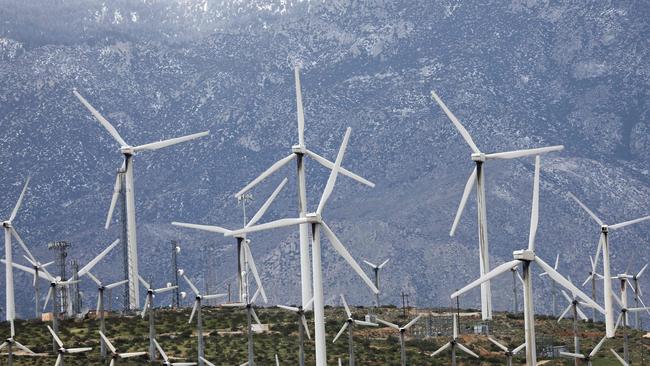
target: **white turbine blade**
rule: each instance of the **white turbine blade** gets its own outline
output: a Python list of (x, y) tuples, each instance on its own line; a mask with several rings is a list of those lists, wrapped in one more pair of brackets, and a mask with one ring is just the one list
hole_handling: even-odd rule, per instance
[(628, 308), (627, 311), (632, 313), (646, 311), (650, 310), (650, 308), (648, 307), (640, 307), (636, 308)]
[(598, 261), (600, 257), (600, 255), (602, 248), (604, 240), (604, 236), (605, 234), (601, 232), (600, 237), (599, 235), (599, 240), (597, 248), (597, 251), (594, 260), (594, 268), (592, 271), (595, 275), (597, 264), (598, 266)]
[(19, 210), (25, 195), (29, 183), (32, 177), (28, 177), (24, 185), (20, 195), (16, 204), (14, 208), (11, 213), (9, 220), (10, 222), (14, 220)]
[(623, 313), (621, 312), (618, 317), (614, 327), (614, 333), (615, 333), (619, 326), (621, 322), (623, 315)]
[(0, 350), (1, 350), (8, 346), (8, 342), (2, 342), (4, 343), (0, 344)]
[[(642, 306), (647, 308), (641, 297), (640, 293), (637, 297), (637, 299), (638, 299)], [(647, 311), (650, 316), (650, 310)]]
[(151, 287), (149, 283), (144, 280), (141, 276), (142, 275), (138, 275), (138, 278), (141, 283), (147, 290), (151, 289)]
[(373, 293), (378, 295), (379, 291), (374, 284), (361, 268), (357, 262), (353, 258), (347, 250), (342, 244), (326, 223), (323, 222), (321, 226), (324, 230), (324, 232), (328, 238), (330, 243), (334, 248), (347, 262), (357, 273), (361, 278), (373, 292)]
[(105, 286), (105, 288), (109, 290), (122, 285), (128, 282), (128, 280), (122, 280)]
[(311, 340), (310, 332), (306, 318), (303, 313), (300, 318), (301, 321), (306, 335), (307, 335), (308, 339)]
[(616, 293), (612, 293), (612, 295), (613, 297), (621, 308), (623, 307), (623, 304), (621, 299)]
[(524, 281), (523, 278), (519, 272), (520, 271), (516, 271), (516, 273), (517, 277), (522, 285), (522, 286), (524, 285)]
[(588, 320), (588, 318), (584, 313), (578, 306), (576, 309), (578, 315), (581, 320), (586, 321)]
[(259, 318), (254, 309), (254, 308), (251, 307), (251, 314), (258, 325), (262, 325), (262, 324)]
[(359, 320), (354, 320), (354, 323), (357, 325), (370, 326), (377, 327), (378, 325), (378, 324), (370, 322), (363, 321)]
[(518, 354), (519, 352), (525, 348), (526, 344), (527, 343), (522, 343), (522, 344), (513, 350), (512, 353), (514, 355)]
[(282, 181), (270, 196), (246, 225), (246, 227), (252, 226), (257, 223), (267, 210), (268, 208), (287, 183), (289, 180), (285, 177)]
[(110, 349), (112, 353), (116, 353), (117, 351), (116, 349), (105, 334), (101, 331), (99, 331), (100, 336), (101, 338), (109, 349)]
[(153, 341), (155, 345), (156, 348), (165, 362), (169, 362), (168, 356), (166, 354), (163, 350), (160, 345), (154, 337)]
[(188, 323), (191, 323), (195, 314), (197, 310), (198, 305), (198, 301), (195, 301), (192, 309), (190, 317), (188, 321)]
[(565, 288), (571, 293), (575, 296), (581, 299), (588, 304), (600, 312), (604, 314), (604, 309), (600, 305), (595, 302), (587, 295), (556, 271), (540, 258), (537, 256), (535, 256), (535, 261), (541, 268), (547, 272), (552, 279)]
[(203, 357), (198, 357), (208, 366), (216, 366), (216, 365), (207, 360)]
[(648, 266), (648, 264), (647, 262), (637, 274), (635, 277), (636, 277), (636, 279), (640, 278)]
[(603, 221), (598, 218), (594, 213), (575, 196), (571, 193), (568, 193), (569, 196), (580, 205), (581, 208), (591, 216), (593, 220), (597, 222), (600, 226), (604, 225)]
[(314, 299), (313, 295), (312, 298), (309, 300), (308, 300), (306, 304), (304, 304), (303, 308), (304, 310), (308, 310), (312, 309), (313, 304), (314, 300)]
[(200, 292), (195, 286), (184, 273), (182, 276), (184, 279), (188, 284), (195, 295), (199, 296), (201, 295)]
[(363, 262), (365, 263), (374, 269), (374, 268), (378, 268), (378, 266), (377, 266), (371, 262), (368, 261), (364, 259)]
[(18, 242), (29, 258), (30, 262), (30, 263), (35, 264), (36, 260), (22, 239), (17, 232), (12, 226), (10, 229), (11, 234)]
[(629, 365), (617, 352), (612, 349), (610, 349), (610, 350), (621, 364), (624, 366), (629, 366)]
[(249, 245), (244, 240), (243, 245), (245, 254), (248, 259), (248, 265), (253, 275), (259, 291), (263, 299), (264, 303), (267, 303), (268, 301), (263, 285), (256, 266)]
[(280, 366), (280, 364), (279, 359), (277, 354), (275, 354), (275, 356), (276, 366)]
[(344, 137), (336, 158), (334, 167), (332, 169), (326, 185), (324, 189), (316, 212), (320, 215), (321, 214), (334, 188), (338, 175), (338, 171), (341, 165), (349, 139), (351, 133), (351, 129), (349, 126), (346, 130)]
[[(21, 270), (30, 274), (35, 275), (36, 271), (32, 268), (27, 267), (14, 262), (10, 264), (15, 268)], [(38, 276), (43, 279), (49, 281), (51, 280), (51, 278), (41, 271), (38, 271)], [(6, 264), (6, 260), (2, 259), (0, 262)]]
[[(339, 174), (346, 176), (356, 181), (369, 187), (374, 188), (376, 184), (352, 172), (341, 166), (339, 169)], [(334, 165), (335, 164), (330, 161), (310, 150), (306, 150), (306, 154), (319, 163), (323, 166), (329, 169), (333, 169)]]
[(118, 356), (123, 359), (126, 358), (131, 358), (136, 357), (143, 356), (147, 354), (147, 352), (132, 352), (128, 353), (123, 353)]
[(50, 286), (47, 294), (46, 297), (43, 308), (43, 311), (45, 311), (49, 302), (49, 301), (52, 296), (53, 287), (51, 286)]
[(204, 231), (215, 233), (225, 234), (230, 232), (231, 230), (226, 229), (218, 226), (208, 225), (193, 224), (189, 223), (177, 222), (172, 222), (172, 225), (182, 227), (194, 229)]
[(62, 356), (63, 356), (62, 354), (58, 354), (55, 364), (55, 366), (60, 366), (62, 361)]
[(295, 158), (297, 154), (291, 153), (291, 154), (280, 160), (275, 163), (265, 171), (247, 185), (234, 195), (238, 198), (244, 194), (249, 191), (255, 186), (263, 180), (281, 168)]
[(459, 349), (467, 354), (476, 358), (479, 358), (479, 356), (475, 353), (460, 343), (457, 342), (456, 345)]
[(217, 294), (203, 295), (202, 298), (206, 300), (214, 299), (227, 296), (226, 292), (221, 294)]
[(378, 268), (381, 269), (390, 261), (390, 259), (386, 259), (385, 261), (380, 264)]
[(438, 95), (432, 89), (431, 94), (432, 97), (443, 110), (447, 116), (451, 121), (459, 132), (463, 138), (470, 147), (474, 153), (480, 153), (480, 151), (474, 142), (471, 136), (454, 114), (450, 111), (446, 105)]
[(109, 364), (109, 366), (115, 366), (115, 360), (116, 359), (112, 358)]
[(404, 326), (403, 329), (407, 330), (415, 324), (422, 316), (422, 314), (419, 314), (419, 315)]
[(583, 359), (586, 357), (582, 354), (573, 353), (569, 352), (565, 352), (561, 351), (560, 354), (562, 356), (566, 357)]
[(304, 112), (302, 98), (300, 76), (300, 70), (297, 65), (294, 69), (296, 95), (298, 127), (299, 146), (304, 146)]
[(554, 269), (557, 270), (559, 265), (559, 255), (560, 257), (559, 252), (556, 256), (555, 265), (554, 264)]
[(500, 343), (495, 339), (491, 336), (488, 336), (488, 340), (499, 348), (505, 352), (507, 352), (509, 351), (508, 348)]
[(63, 343), (54, 331), (48, 324), (47, 327), (49, 331), (53, 337), (53, 338), (58, 345), (59, 347), (63, 347)]
[(456, 213), (449, 236), (454, 236), (459, 223), (463, 212), (470, 194), (472, 190), (475, 185), (477, 177), (477, 168), (475, 167), (469, 177), (464, 189), (463, 194)]
[(333, 341), (335, 344), (338, 339), (343, 333), (347, 328), (348, 326), (348, 322), (346, 321), (335, 337)]
[[(105, 223), (105, 229), (107, 230), (110, 226), (111, 221), (113, 216), (113, 214), (121, 188), (121, 175), (122, 174), (118, 173), (115, 180), (113, 192), (109, 209)], [(124, 163), (122, 168), (124, 170)]]
[(282, 305), (275, 305), (278, 307), (282, 309), (294, 312), (299, 312), (299, 308), (295, 307), (288, 306)]
[(455, 341), (458, 337), (458, 318), (457, 314), (453, 314), (453, 338)]
[(175, 289), (179, 287), (177, 286), (171, 286), (167, 287), (156, 289), (154, 291), (155, 294), (159, 294), (167, 292)]
[(340, 299), (341, 297), (342, 303), (343, 305), (348, 318), (352, 317), (352, 314), (348, 305), (343, 294), (340, 294)]
[(511, 268), (519, 264), (521, 262), (518, 260), (514, 260), (509, 262), (504, 263), (496, 267), (492, 270), (466, 286), (452, 294), (450, 298), (455, 298), (466, 292), (495, 277), (501, 274), (511, 270)]
[(242, 303), (225, 303), (220, 305), (222, 307), (244, 307), (248, 304)]
[(448, 342), (437, 350), (432, 353), (431, 356), (432, 357), (434, 357), (447, 349), (451, 347), (451, 342)]
[(147, 294), (144, 305), (143, 306), (141, 314), (141, 317), (144, 319), (145, 316), (149, 306), (150, 301), (150, 297), (149, 294)]
[(646, 216), (644, 217), (632, 220), (617, 224), (609, 226), (609, 229), (614, 230), (638, 223), (650, 220), (650, 216)]
[(35, 353), (31, 350), (17, 341), (15, 340), (13, 341), (15, 345), (16, 346), (23, 351), (31, 355), (35, 355)]
[(117, 239), (105, 249), (96, 257), (92, 260), (78, 272), (78, 276), (81, 277), (84, 275), (90, 270), (101, 260), (120, 242), (120, 239)]
[(568, 305), (558, 318), (557, 322), (559, 323), (568, 313), (572, 308), (572, 304)]
[(569, 301), (570, 305), (573, 301), (573, 299), (563, 290), (561, 290), (562, 295), (564, 296), (568, 303)]
[(400, 327), (397, 325), (393, 323), (380, 319), (381, 318), (376, 318), (376, 320), (377, 322), (385, 325), (391, 328), (398, 330), (400, 330)]
[(174, 362), (176, 363), (171, 363), (172, 366), (194, 366), (198, 364), (195, 362)]
[(539, 154), (535, 158), (534, 188), (533, 189), (533, 199), (531, 213), (531, 220), (529, 236), (529, 240), (528, 249), (533, 251), (535, 247), (535, 242), (539, 219), (539, 198), (540, 170), (541, 160)]
[(101, 280), (100, 282), (99, 279), (89, 271), (88, 270), (87, 274), (89, 278), (99, 286), (102, 286)]
[(98, 294), (97, 299), (96, 310), (96, 314), (100, 314), (100, 307), (102, 300), (102, 298), (100, 294)]
[(519, 150), (498, 153), (486, 154), (486, 159), (511, 159), (530, 156), (544, 154), (552, 152), (560, 151), (564, 149), (564, 145), (559, 145), (555, 146), (538, 148)]
[(234, 230), (224, 235), (226, 236), (236, 236), (249, 233), (266, 230), (285, 227), (290, 226), (302, 224), (310, 222), (310, 218), (289, 218), (285, 219), (281, 219), (262, 224), (252, 226), (237, 230)]
[(589, 275), (583, 283), (582, 285), (583, 287), (592, 280), (593, 276), (594, 275)]
[(170, 139), (133, 147), (133, 152), (146, 151), (152, 151), (184, 142), (192, 140), (209, 135), (209, 131), (205, 131), (193, 134), (175, 138)]
[(74, 88), (73, 93), (81, 102), (102, 125), (120, 145), (122, 147), (129, 146), (122, 138), (114, 127), (80, 94)]

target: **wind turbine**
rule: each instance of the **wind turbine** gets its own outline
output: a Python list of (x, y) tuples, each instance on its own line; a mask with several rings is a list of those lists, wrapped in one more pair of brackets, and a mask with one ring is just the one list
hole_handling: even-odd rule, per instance
[[(454, 235), (472, 189), (476, 185), (476, 193), (478, 220), (479, 253), (480, 273), (482, 277), (490, 271), (487, 214), (485, 192), (485, 163), (490, 160), (512, 159), (543, 154), (563, 150), (563, 145), (538, 148), (486, 154), (480, 151), (469, 133), (436, 93), (431, 91), (432, 97), (445, 113), (457, 129), (472, 151), (471, 159), (476, 165), (467, 182), (450, 232), (450, 236)], [(488, 320), (492, 319), (492, 308), (490, 282), (486, 281), (481, 286), (482, 320)]]
[(400, 336), (400, 346), (401, 362), (401, 366), (406, 366), (406, 354), (405, 339), (405, 335), (406, 331), (410, 328), (421, 318), (422, 314), (419, 314), (418, 316), (402, 327), (396, 324), (377, 318), (376, 317), (376, 321), (392, 328), (398, 331)]
[(614, 337), (614, 312), (612, 300), (612, 292), (609, 241), (609, 232), (613, 231), (638, 223), (650, 220), (650, 216), (647, 216), (613, 225), (607, 225), (593, 212), (574, 195), (569, 192), (569, 196), (580, 205), (583, 210), (588, 213), (590, 217), (600, 225), (600, 236), (596, 255), (594, 268), (596, 268), (601, 249), (602, 249), (603, 264), (604, 288), (605, 321), (606, 325), (606, 334), (609, 338)]
[(138, 259), (135, 208), (135, 196), (133, 165), (133, 158), (135, 154), (145, 151), (152, 151), (184, 142), (208, 135), (208, 131), (137, 146), (132, 146), (126, 143), (111, 123), (105, 118), (80, 94), (74, 88), (73, 93), (120, 145), (120, 151), (124, 157), (123, 169), (118, 173), (112, 198), (107, 220), (106, 228), (110, 222), (115, 204), (119, 195), (120, 187), (120, 174), (123, 174), (126, 187), (125, 191), (126, 203), (126, 215), (128, 259), (129, 299), (130, 309), (133, 310), (139, 309)]
[(169, 359), (167, 355), (156, 340), (154, 339), (153, 341), (155, 345), (155, 346), (163, 359), (163, 360), (162, 364), (166, 366), (194, 366), (198, 364), (195, 362), (177, 362), (173, 363), (169, 361)]
[(522, 277), (521, 276), (518, 271), (518, 268), (519, 267), (515, 266), (511, 268), (511, 271), (513, 279), (513, 314), (517, 314), (518, 312), (519, 307), (518, 302), (517, 281), (518, 280), (522, 285), (523, 287), (524, 282)]
[[(587, 283), (591, 282), (591, 296), (592, 300), (596, 301), (596, 280), (604, 277), (596, 272), (596, 263), (591, 255), (590, 258), (591, 268), (588, 274), (588, 276), (582, 285), (584, 287)], [(596, 309), (592, 309), (592, 322), (596, 322)]]
[[(629, 277), (633, 283), (631, 284), (634, 294), (635, 307), (640, 307), (640, 302), (645, 308), (645, 305), (640, 298), (642, 296), (642, 292), (638, 282), (640, 278), (648, 266), (647, 262), (638, 273)], [(641, 329), (640, 319), (639, 318), (639, 314), (635, 313), (635, 329)]]
[[(296, 96), (298, 127), (298, 144), (291, 147), (291, 153), (287, 156), (279, 160), (247, 185), (243, 189), (236, 193), (236, 197), (240, 197), (249, 191), (259, 183), (295, 158), (297, 166), (298, 213), (300, 218), (304, 220), (308, 217), (307, 208), (308, 203), (307, 198), (306, 187), (305, 164), (304, 158), (309, 157), (325, 167), (329, 169), (334, 169), (335, 164), (307, 148), (304, 139), (304, 111), (302, 101), (301, 86), (299, 73), (300, 71), (299, 67), (295, 67), (294, 71), (295, 79)], [(312, 298), (312, 290), (310, 282), (311, 276), (309, 265), (309, 226), (306, 221), (299, 224), (300, 250), (302, 307)], [(373, 183), (340, 166), (337, 168), (340, 173), (370, 187), (375, 187)], [(324, 361), (322, 357), (318, 359), (319, 365)], [(319, 340), (320, 336), (315, 336)]]
[(592, 366), (592, 360), (600, 350), (604, 343), (608, 338), (607, 336), (604, 336), (588, 355), (582, 353), (578, 353), (560, 352), (560, 355), (564, 357), (573, 358), (577, 360), (587, 361), (587, 366)]
[(525, 343), (524, 343), (513, 349), (510, 349), (496, 340), (496, 339), (491, 336), (488, 336), (489, 341), (491, 342), (503, 351), (504, 356), (505, 355), (507, 362), (507, 366), (512, 366), (513, 364), (513, 357), (517, 355), (520, 351), (524, 349), (525, 345)]
[(378, 324), (370, 322), (362, 321), (354, 319), (346, 301), (342, 293), (340, 297), (343, 304), (347, 317), (345, 322), (335, 337), (333, 341), (334, 344), (347, 328), (348, 334), (349, 360), (349, 366), (355, 366), (355, 357), (353, 337), (353, 331), (356, 325), (363, 326), (373, 326), (377, 328)]
[[(101, 359), (105, 359), (107, 354), (106, 353), (106, 345), (103, 335), (106, 331), (105, 323), (104, 298), (104, 294), (105, 290), (111, 290), (128, 282), (128, 280), (124, 280), (109, 284), (105, 285), (94, 275), (89, 271), (87, 273), (91, 280), (97, 284), (98, 294), (96, 311), (96, 315), (99, 316), (100, 322), (100, 334), (102, 334), (100, 341), (100, 351)], [(116, 351), (111, 351), (114, 353)]]
[(192, 324), (191, 323), (196, 312), (197, 315), (197, 323), (196, 327), (198, 342), (198, 365), (203, 366), (202, 358), (205, 356), (204, 351), (203, 326), (202, 319), (202, 300), (208, 300), (226, 296), (228, 294), (212, 294), (210, 295), (202, 294), (198, 289), (189, 279), (185, 274), (181, 275), (190, 287), (192, 291), (195, 295), (195, 300), (191, 314), (188, 323)]
[(348, 263), (370, 288), (375, 294), (379, 291), (322, 218), (322, 214), (326, 204), (334, 188), (348, 141), (351, 131), (348, 127), (335, 162), (316, 211), (308, 214), (303, 217), (282, 219), (263, 224), (252, 226), (226, 234), (227, 236), (253, 232), (307, 223), (311, 224), (312, 244), (312, 263), (314, 298), (315, 347), (316, 351), (316, 366), (326, 366), (326, 350), (323, 287), (321, 257), (320, 230), (322, 229), (334, 248)]
[(156, 357), (155, 334), (155, 314), (153, 300), (155, 295), (169, 291), (174, 289), (179, 286), (169, 286), (157, 289), (152, 288), (150, 284), (144, 280), (141, 276), (137, 276), (142, 284), (147, 290), (147, 297), (145, 301), (141, 315), (143, 319), (149, 309), (149, 356), (151, 361), (155, 361)]
[(526, 358), (528, 366), (533, 366), (537, 365), (536, 356), (533, 295), (532, 280), (532, 264), (535, 263), (548, 274), (548, 276), (557, 282), (562, 286), (591, 306), (596, 307), (599, 311), (605, 312), (601, 307), (539, 257), (535, 253), (535, 240), (537, 231), (539, 215), (539, 198), (540, 168), (541, 160), (539, 156), (536, 156), (535, 163), (535, 170), (531, 219), (528, 248), (526, 249), (513, 252), (514, 260), (500, 265), (496, 267), (491, 271), (468, 285), (452, 294), (451, 297), (454, 298), (487, 281), (501, 274), (511, 270), (512, 266), (522, 265), (522, 269), (524, 284), (523, 288), (524, 306), (524, 315), (526, 350)]
[[(562, 289), (562, 294), (565, 298), (569, 304), (558, 318), (558, 323), (571, 311), (573, 320), (572, 323), (573, 327), (574, 345), (574, 353), (579, 355), (580, 351), (580, 342), (578, 324), (579, 320), (587, 321), (588, 319), (579, 307), (579, 305), (583, 305), (588, 306), (588, 304), (580, 301), (575, 295), (571, 297)], [(576, 366), (580, 365), (579, 364), (579, 360), (577, 358), (575, 361)]]
[[(374, 283), (376, 288), (380, 290), (379, 281), (379, 272), (390, 260), (391, 259), (387, 259), (379, 265), (376, 265), (371, 262), (364, 260), (362, 261), (371, 267), (374, 273)], [(379, 296), (379, 292), (375, 294), (376, 300), (376, 306), (378, 310), (380, 306)]]
[(247, 355), (248, 361), (239, 366), (244, 366), (246, 365), (251, 366), (255, 366), (254, 345), (253, 341), (252, 320), (254, 319), (256, 323), (260, 325), (262, 324), (253, 307), (254, 303), (258, 297), (262, 289), (258, 287), (258, 288), (252, 298), (249, 299), (247, 295), (245, 295), (245, 303), (227, 303), (220, 305), (223, 307), (242, 307), (246, 309), (247, 329)]
[(22, 240), (13, 226), (13, 221), (16, 217), (19, 210), (29, 184), (30, 178), (28, 177), (24, 185), (20, 195), (8, 219), (2, 222), (4, 230), (5, 256), (5, 268), (6, 272), (5, 274), (6, 310), (6, 320), (10, 322), (12, 327), (15, 316), (14, 288), (13, 279), (13, 270), (12, 266), (13, 262), (12, 251), (12, 237), (16, 238), (18, 242), (26, 248), (23, 243)]
[[(243, 270), (243, 259), (245, 256), (246, 247), (250, 252), (250, 240), (246, 238), (246, 234), (236, 235), (237, 253), (237, 277), (239, 284), (239, 302), (244, 302), (244, 284), (245, 280), (242, 276)], [(278, 186), (256, 213), (248, 222), (245, 222), (245, 227), (249, 227), (254, 225), (260, 220), (274, 200), (284, 187), (288, 180), (285, 178)], [(215, 233), (223, 234), (225, 235), (233, 231), (219, 226), (209, 225), (205, 225), (177, 222), (172, 222), (172, 225), (182, 227)], [(254, 262), (251, 255), (248, 260), (250, 261), (254, 276), (258, 286), (261, 287), (261, 282)], [(262, 296), (265, 303), (268, 301), (266, 294), (262, 287)]]
[(139, 357), (147, 354), (147, 352), (136, 352), (122, 353), (117, 351), (117, 350), (110, 341), (105, 335), (103, 331), (99, 331), (101, 339), (100, 343), (105, 344), (110, 349), (111, 353), (111, 357), (110, 366), (114, 366), (117, 362), (118, 359), (122, 359), (129, 358)]
[[(551, 281), (552, 289), (552, 315), (555, 316), (557, 315), (557, 305), (556, 298), (557, 292), (556, 287), (556, 283), (555, 281)], [(556, 272), (558, 269), (560, 256), (559, 253), (556, 256), (555, 264), (553, 268)], [(545, 271), (538, 276), (543, 277), (548, 275)]]
[(313, 302), (313, 298), (306, 304), (306, 308), (304, 308), (300, 305), (296, 307), (287, 306), (283, 305), (277, 305), (277, 307), (293, 312), (297, 315), (298, 319), (299, 337), (299, 366), (305, 366), (304, 340), (305, 334), (311, 341), (311, 338), (307, 321), (305, 315), (306, 310), (310, 309)]
[(451, 348), (451, 366), (456, 366), (456, 349), (459, 349), (465, 353), (475, 358), (479, 358), (479, 356), (458, 341), (458, 314), (453, 313), (453, 335), (452, 339), (430, 355), (434, 357), (447, 349)]
[(48, 325), (47, 327), (53, 337), (54, 340), (59, 347), (57, 351), (58, 354), (55, 366), (64, 366), (64, 354), (73, 354), (91, 351), (92, 349), (91, 347), (71, 348), (66, 348), (61, 340), (57, 335), (53, 329)]
[(5, 340), (0, 346), (0, 350), (7, 348), (8, 359), (7, 364), (9, 366), (13, 366), (13, 348), (14, 346), (31, 356), (36, 355), (34, 352), (14, 339), (15, 335), (14, 330), (13, 321), (10, 328), (11, 333), (10, 337)]

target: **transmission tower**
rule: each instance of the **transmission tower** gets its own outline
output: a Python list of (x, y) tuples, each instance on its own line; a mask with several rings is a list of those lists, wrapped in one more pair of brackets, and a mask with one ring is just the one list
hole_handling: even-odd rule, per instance
[[(80, 314), (82, 306), (80, 292), (78, 282), (76, 282), (71, 285), (70, 292), (71, 290), (70, 298), (72, 302), (72, 307), (73, 315)], [(70, 261), (71, 265), (73, 281), (79, 281), (78, 273), (79, 267), (78, 260), (74, 259)]]
[[(66, 265), (67, 249), (71, 246), (69, 242), (63, 241), (56, 241), (48, 243), (48, 249), (52, 250), (57, 252), (56, 257), (56, 264), (59, 270), (59, 275), (62, 281), (67, 280)], [(58, 292), (59, 313), (66, 311), (67, 307), (67, 294), (68, 288), (62, 286)], [(52, 299), (52, 301), (57, 301), (57, 299)], [(54, 313), (53, 316), (57, 316)]]

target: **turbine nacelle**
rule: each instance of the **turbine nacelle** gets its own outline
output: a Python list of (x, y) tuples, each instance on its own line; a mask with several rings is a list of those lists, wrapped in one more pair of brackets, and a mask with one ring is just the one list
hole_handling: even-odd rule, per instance
[(486, 155), (487, 154), (482, 153), (478, 152), (480, 153), (472, 153), (471, 156), (471, 160), (473, 161), (480, 162), (484, 162), (487, 160)]
[[(134, 148), (131, 146), (124, 146), (119, 149), (119, 150), (122, 154), (126, 155), (131, 156), (135, 154)], [(118, 169), (118, 173), (120, 169)]]
[(305, 155), (307, 152), (307, 150), (305, 146), (298, 145), (294, 145), (291, 147), (291, 151), (295, 154), (301, 155)]
[(609, 231), (609, 226), (604, 224), (604, 225), (601, 226), (601, 233), (608, 233)]
[(320, 214), (318, 213), (309, 213), (307, 214), (306, 215), (306, 219), (307, 217), (309, 223), (322, 223), (322, 218)]
[(3, 221), (2, 224), (3, 227), (8, 229), (12, 227), (12, 225), (11, 221), (7, 220), (8, 221)]
[(535, 260), (535, 255), (534, 251), (526, 249), (527, 250), (518, 250), (513, 252), (513, 258), (517, 260), (526, 261), (530, 262)]

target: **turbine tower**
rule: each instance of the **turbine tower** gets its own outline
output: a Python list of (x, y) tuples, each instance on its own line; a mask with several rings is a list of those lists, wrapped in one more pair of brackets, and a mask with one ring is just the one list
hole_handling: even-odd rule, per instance
[(126, 219), (129, 274), (128, 272), (129, 288), (129, 300), (130, 310), (136, 310), (140, 308), (139, 299), (138, 268), (138, 259), (136, 225), (135, 198), (134, 177), (133, 158), (135, 154), (145, 151), (152, 151), (184, 142), (208, 135), (208, 131), (185, 136), (151, 143), (138, 146), (132, 146), (127, 144), (110, 122), (105, 118), (80, 94), (74, 88), (73, 93), (120, 145), (120, 151), (124, 157), (123, 169), (124, 173), (118, 172), (106, 224), (106, 229), (111, 221), (113, 210), (118, 199), (121, 186), (120, 174), (124, 174), (126, 207), (127, 221)]
[[(480, 151), (469, 133), (436, 93), (433, 90), (431, 93), (432, 97), (445, 113), (457, 129), (472, 151), (471, 159), (476, 165), (467, 182), (450, 232), (450, 236), (454, 235), (471, 191), (476, 185), (476, 191), (478, 222), (479, 255), (480, 275), (483, 276), (490, 271), (488, 243), (488, 231), (487, 214), (485, 192), (485, 163), (490, 160), (511, 159), (543, 154), (563, 150), (563, 145), (555, 146), (487, 154)], [(492, 308), (490, 282), (488, 281), (481, 284), (481, 297), (482, 319), (487, 320), (492, 319)]]
[(297, 315), (298, 319), (299, 337), (299, 366), (304, 366), (305, 364), (304, 339), (305, 335), (311, 340), (308, 324), (305, 316), (305, 312), (310, 309), (313, 302), (313, 297), (307, 304), (306, 308), (303, 308), (301, 304), (297, 307), (294, 307), (282, 305), (277, 305), (279, 308), (293, 312)]
[[(551, 281), (552, 289), (552, 316), (556, 316), (557, 314), (557, 305), (556, 296), (557, 294), (556, 283), (555, 281)], [(558, 269), (560, 256), (559, 252), (556, 256), (555, 264), (553, 268), (557, 271)], [(545, 272), (542, 273), (538, 276), (543, 277), (549, 275)]]
[(453, 293), (450, 297), (455, 298), (475, 287), (501, 274), (511, 270), (513, 266), (521, 265), (522, 269), (524, 284), (523, 288), (525, 337), (526, 345), (526, 358), (528, 366), (536, 366), (537, 362), (536, 353), (532, 273), (532, 264), (535, 263), (543, 270), (547, 273), (549, 277), (568, 290), (586, 303), (604, 313), (604, 310), (588, 296), (581, 291), (544, 261), (535, 254), (535, 242), (538, 224), (539, 214), (539, 198), (540, 170), (541, 160), (539, 156), (536, 156), (535, 163), (535, 170), (531, 219), (528, 248), (526, 249), (513, 252), (514, 260), (500, 265), (496, 267), (491, 271), (463, 288)]
[(345, 322), (333, 340), (334, 344), (345, 331), (347, 328), (348, 334), (348, 340), (349, 362), (349, 366), (355, 366), (355, 357), (353, 337), (353, 333), (355, 326), (370, 326), (377, 327), (378, 324), (370, 322), (362, 321), (354, 319), (343, 294), (341, 294), (340, 297), (344, 307), (347, 317)]
[(139, 279), (142, 284), (147, 290), (147, 296), (141, 314), (143, 320), (148, 310), (149, 312), (148, 324), (149, 326), (149, 356), (151, 361), (156, 361), (155, 331), (155, 313), (153, 301), (155, 295), (169, 291), (173, 290), (178, 286), (170, 286), (157, 289), (152, 288), (150, 284), (145, 281), (140, 275)]
[(322, 229), (333, 247), (347, 262), (375, 294), (379, 291), (322, 218), (323, 210), (334, 188), (341, 166), (351, 131), (348, 127), (334, 165), (331, 169), (330, 175), (320, 200), (317, 210), (302, 217), (282, 219), (230, 232), (225, 236), (231, 236), (277, 228), (298, 225), (306, 223), (311, 224), (312, 262), (314, 301), (314, 307), (316, 366), (326, 366), (326, 350), (323, 287), (321, 257), (320, 233)]
[(603, 265), (604, 289), (603, 293), (604, 297), (606, 330), (607, 337), (615, 337), (614, 326), (614, 318), (613, 297), (611, 277), (609, 238), (609, 233), (628, 226), (650, 220), (650, 216), (647, 216), (632, 220), (613, 225), (607, 225), (593, 212), (574, 195), (569, 192), (569, 196), (596, 222), (600, 227), (600, 234), (595, 261), (594, 269), (598, 263), (598, 258), (602, 248)]
[[(305, 127), (300, 78), (300, 71), (299, 67), (295, 67), (294, 71), (295, 79), (296, 96), (298, 127), (298, 144), (291, 147), (291, 153), (287, 156), (279, 160), (238, 192), (236, 193), (236, 197), (240, 197), (250, 190), (263, 180), (290, 162), (291, 160), (296, 159), (297, 170), (298, 210), (299, 218), (303, 219), (307, 219), (307, 203), (305, 164), (305, 157), (309, 157), (325, 167), (329, 169), (333, 169), (335, 164), (307, 148), (305, 143), (304, 134)], [(309, 259), (309, 225), (306, 221), (299, 225), (300, 249), (301, 285), (302, 302), (303, 308), (312, 297), (310, 264)], [(370, 187), (375, 187), (373, 183), (342, 167), (337, 168), (340, 173)]]

